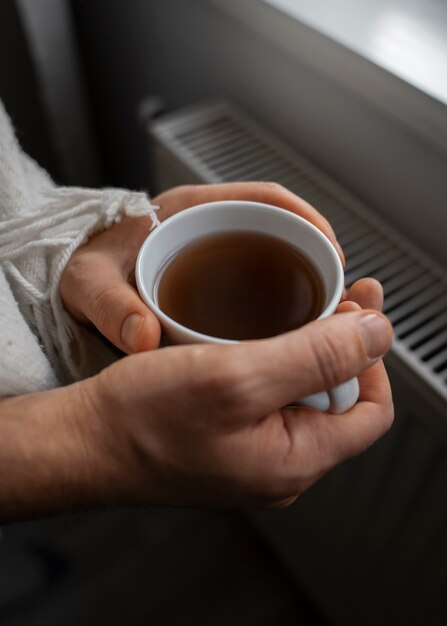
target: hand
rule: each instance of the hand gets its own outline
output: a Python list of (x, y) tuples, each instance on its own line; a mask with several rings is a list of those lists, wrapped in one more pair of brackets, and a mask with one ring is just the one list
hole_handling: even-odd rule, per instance
[[(385, 317), (371, 310), (361, 311), (363, 305), (381, 306), (381, 289), (375, 281), (365, 280), (352, 287), (347, 297), (358, 301), (344, 301), (338, 314), (276, 338), (233, 345), (202, 345), (175, 347), (134, 355), (115, 363), (97, 376), (83, 383), (88, 407), (94, 407), (94, 417), (84, 421), (82, 439), (91, 446), (92, 476), (107, 477), (100, 480), (107, 502), (150, 503), (186, 506), (226, 507), (276, 507), (288, 505), (304, 490), (336, 464), (368, 447), (390, 427), (393, 417), (391, 393), (380, 357), (390, 348), (392, 329)], [(360, 376), (360, 401), (347, 413), (336, 416), (305, 408), (281, 408), (298, 398), (339, 384), (354, 376)]]
[[(48, 391), (7, 398), (0, 401), (0, 520), (4, 522), (94, 506), (147, 503), (215, 507), (254, 506), (281, 507), (291, 503), (298, 495), (335, 464), (365, 449), (390, 427), (393, 417), (391, 395), (383, 364), (376, 357), (389, 348), (392, 331), (386, 319), (360, 307), (381, 307), (382, 297), (381, 286), (367, 278), (351, 288), (347, 300), (339, 306), (339, 314), (273, 339), (231, 345), (206, 345), (171, 348), (129, 356), (90, 379)], [(344, 415), (330, 415), (306, 408), (281, 408), (292, 400), (342, 382), (358, 374), (361, 390), (359, 403)]]
[[(60, 293), (66, 309), (79, 321), (91, 323), (106, 337), (119, 348), (128, 354), (152, 349), (158, 346), (161, 332), (159, 322), (138, 296), (134, 282), (134, 271), (137, 254), (151, 227), (151, 220), (147, 218), (124, 218), (121, 222), (108, 230), (93, 237), (73, 254), (61, 278)], [(212, 185), (190, 185), (173, 188), (153, 199), (153, 203), (160, 206), (159, 217), (162, 221), (171, 215), (184, 209), (204, 202), (233, 199), (259, 201), (279, 206), (300, 215), (318, 227), (336, 246), (343, 261), (343, 255), (330, 225), (317, 211), (306, 202), (276, 183), (249, 182)]]

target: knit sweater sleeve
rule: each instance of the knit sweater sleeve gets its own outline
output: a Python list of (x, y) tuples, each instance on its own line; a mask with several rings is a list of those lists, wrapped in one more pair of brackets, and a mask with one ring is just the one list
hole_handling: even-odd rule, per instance
[[(136, 216), (148, 215), (157, 224), (157, 218), (146, 194), (122, 189), (87, 189), (76, 187), (56, 187), (46, 172), (21, 151), (6, 113), (0, 101), (0, 268), (19, 313), (39, 345), (55, 374), (55, 380), (62, 384), (83, 377), (85, 369), (85, 351), (82, 346), (83, 334), (78, 325), (64, 309), (59, 294), (60, 277), (73, 252), (91, 236), (120, 221), (123, 215)], [(2, 302), (1, 320), (8, 312)], [(2, 393), (2, 374), (0, 366), (0, 397)]]

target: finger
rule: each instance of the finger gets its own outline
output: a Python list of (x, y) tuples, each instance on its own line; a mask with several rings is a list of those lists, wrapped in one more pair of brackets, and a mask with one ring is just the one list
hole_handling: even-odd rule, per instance
[[(300, 473), (300, 485), (307, 480), (311, 483), (319, 476), (341, 462), (364, 451), (379, 438), (388, 431), (392, 424), (394, 415), (392, 403), (382, 403), (370, 401), (361, 401), (345, 414), (336, 416), (315, 411), (306, 411), (294, 409), (288, 409), (285, 418), (291, 442), (286, 473), (293, 477), (294, 467), (305, 468), (306, 474)], [(292, 491), (295, 485), (290, 485)]]
[(262, 502), (253, 508), (260, 510), (281, 510), (289, 507), (296, 502), (300, 494), (295, 495), (278, 500), (271, 500), (271, 498), (265, 498), (265, 502)]
[(362, 310), (359, 304), (356, 303), (349, 300), (345, 300), (339, 304), (337, 308), (336, 313), (345, 313), (354, 311), (358, 311)]
[[(276, 506), (287, 505), (291, 497), (304, 491), (338, 463), (353, 455), (362, 452), (388, 430), (393, 420), (393, 408), (390, 388), (383, 362), (379, 361), (364, 372), (360, 377), (361, 394), (358, 405), (343, 415), (337, 416), (306, 408), (289, 408), (270, 415), (257, 424), (257, 433), (262, 439), (261, 449), (268, 450), (264, 455), (264, 465), (260, 464), (256, 469), (258, 477), (265, 473), (265, 458), (271, 458), (269, 474), (263, 478), (265, 484), (272, 488), (274, 497), (269, 504)], [(287, 432), (287, 442), (284, 442), (283, 434)]]
[[(252, 181), (254, 182), (236, 182), (208, 185), (188, 186), (182, 188), (182, 209), (204, 202), (227, 200), (240, 200), (261, 202), (277, 206), (293, 212), (309, 221), (325, 234), (336, 248), (344, 266), (345, 262), (343, 253), (330, 224), (318, 211), (307, 202), (279, 184), (270, 182)], [(160, 205), (159, 217), (164, 220), (178, 209), (178, 199), (169, 191), (154, 199), (155, 203)]]
[(158, 320), (142, 301), (136, 291), (128, 282), (112, 257), (100, 254), (89, 254), (79, 258), (70, 271), (70, 280), (66, 281), (64, 287), (65, 291), (70, 290), (70, 281), (77, 296), (79, 317), (89, 321), (108, 339), (116, 346), (128, 354), (156, 348), (159, 343), (161, 331)]
[[(333, 467), (344, 460), (365, 450), (390, 428), (394, 415), (390, 388), (383, 362), (379, 361), (364, 372), (360, 377), (361, 390), (359, 403), (347, 413), (337, 416), (306, 408), (290, 408), (281, 410), (283, 428), (287, 435), (286, 453), (284, 456), (284, 445), (279, 445), (281, 438), (278, 433), (272, 438), (272, 428), (278, 428), (278, 413), (271, 415), (258, 424), (258, 432), (267, 444), (267, 450), (271, 449), (272, 458), (281, 458), (279, 465), (273, 463), (269, 476), (276, 476), (274, 485), (275, 500), (279, 504), (282, 499), (287, 506), (287, 499), (297, 493), (301, 493), (318, 480)], [(259, 476), (264, 471), (261, 464), (257, 470)], [(269, 477), (264, 479), (269, 483)]]
[(361, 374), (358, 376), (360, 388), (359, 401), (372, 402), (378, 403), (384, 405), (392, 403), (392, 393), (390, 384), (383, 361), (380, 360)]
[(365, 278), (355, 282), (348, 291), (346, 299), (356, 302), (362, 309), (373, 309), (381, 311), (383, 307), (383, 289), (380, 283), (376, 280), (372, 278)]
[(360, 390), (359, 402), (349, 411), (342, 415), (335, 416), (311, 410), (288, 409), (283, 411), (286, 426), (292, 442), (292, 456), (295, 460), (304, 458), (310, 484), (334, 465), (350, 457), (363, 451), (387, 431), (391, 426), (394, 416), (391, 390), (387, 374), (382, 359), (359, 375)]
[(383, 314), (368, 311), (342, 313), (307, 325), (299, 330), (271, 339), (226, 347), (226, 362), (229, 374), (226, 378), (230, 380), (232, 375), (235, 380), (233, 386), (229, 385), (235, 395), (235, 403), (244, 407), (246, 415), (248, 405), (254, 414), (265, 415), (300, 398), (335, 386), (357, 375), (377, 360), (389, 349), (392, 339), (392, 327)]
[(323, 232), (333, 244), (336, 248), (344, 266), (345, 260), (343, 252), (336, 238), (335, 232), (329, 222), (311, 205), (303, 199), (281, 185), (270, 182), (238, 182), (230, 184), (236, 199), (250, 200), (272, 204), (290, 211), (302, 217), (310, 222)]

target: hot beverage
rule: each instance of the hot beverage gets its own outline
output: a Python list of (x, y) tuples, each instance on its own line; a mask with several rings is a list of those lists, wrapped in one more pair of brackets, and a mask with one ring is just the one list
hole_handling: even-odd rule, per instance
[(180, 324), (199, 333), (223, 339), (236, 340), (260, 339), (277, 335), (297, 328), (318, 317), (323, 310), (325, 299), (323, 283), (318, 271), (308, 259), (292, 246), (277, 238), (261, 233), (235, 231), (206, 236), (187, 245), (169, 259), (161, 270), (155, 295), (160, 309)]

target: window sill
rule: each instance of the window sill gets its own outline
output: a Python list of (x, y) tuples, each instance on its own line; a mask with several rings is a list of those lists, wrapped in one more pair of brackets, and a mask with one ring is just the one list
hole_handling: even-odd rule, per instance
[(431, 13), (424, 7), (424, 20), (416, 21), (418, 0), (381, 0), (374, 3), (360, 16), (356, 0), (344, 0), (345, 10), (334, 13), (330, 0), (316, 0), (311, 3), (297, 3), (292, 0), (210, 0), (216, 5), (249, 28), (347, 89), (408, 127), (443, 152), (447, 152), (447, 84), (445, 80), (447, 61), (447, 48), (440, 33), (447, 23), (447, 8), (437, 0), (430, 0)]

